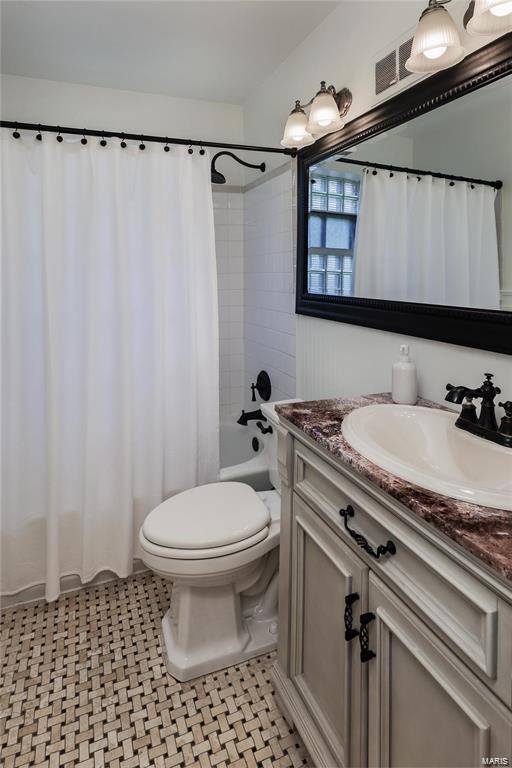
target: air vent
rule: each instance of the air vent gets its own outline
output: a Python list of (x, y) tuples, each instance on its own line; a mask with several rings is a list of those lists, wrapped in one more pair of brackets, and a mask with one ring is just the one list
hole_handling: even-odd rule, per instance
[(394, 50), (375, 64), (375, 93), (378, 95), (393, 85), (398, 81), (396, 69), (396, 51)]
[[(411, 77), (411, 73), (405, 68), (405, 64), (411, 53), (413, 38), (409, 35), (404, 35), (395, 42), (392, 50), (388, 52), (382, 52), (376, 57), (375, 70), (375, 96), (386, 93), (386, 98), (401, 89), (401, 82)], [(411, 78), (411, 83), (419, 78), (416, 76)]]
[(412, 44), (413, 42), (413, 38), (411, 38), (402, 44), (401, 44), (398, 50), (398, 72), (400, 81), (410, 76), (412, 74), (405, 67), (405, 63), (411, 55)]

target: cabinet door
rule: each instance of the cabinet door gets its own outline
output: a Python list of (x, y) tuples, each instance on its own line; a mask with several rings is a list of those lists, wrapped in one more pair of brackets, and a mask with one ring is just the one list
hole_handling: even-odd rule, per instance
[(396, 768), (468, 768), (481, 766), (484, 757), (512, 758), (512, 715), (501, 703), (406, 606), (403, 602), (372, 573), (369, 582), (369, 613), (375, 616), (368, 624), (368, 648), (376, 654), (368, 661), (369, 739), (369, 765)]
[(291, 624), (291, 679), (311, 719), (319, 731), (332, 756), (333, 765), (352, 768), (364, 764), (366, 735), (362, 730), (365, 718), (361, 708), (365, 699), (362, 693), (362, 680), (358, 638), (346, 640), (344, 619), (347, 596), (354, 595), (352, 608), (354, 628), (359, 625), (359, 616), (367, 601), (367, 568), (318, 516), (313, 510), (294, 494), (293, 498)]

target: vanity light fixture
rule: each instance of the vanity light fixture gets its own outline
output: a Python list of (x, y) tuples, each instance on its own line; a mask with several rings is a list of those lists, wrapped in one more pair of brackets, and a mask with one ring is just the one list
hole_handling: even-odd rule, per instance
[(461, 43), (457, 27), (451, 16), (444, 6), (449, 0), (429, 0), (429, 5), (422, 13), (415, 32), (412, 45), (411, 55), (405, 64), (406, 69), (413, 73), (430, 74), (450, 67), (461, 61), (467, 53)]
[[(415, 32), (412, 47), (411, 54), (404, 67), (411, 72), (422, 74), (430, 74), (450, 67), (461, 61), (467, 53), (461, 43), (458, 31), (454, 21), (444, 6), (452, 0), (429, 0), (429, 5), (422, 13)], [(476, 35), (503, 34), (512, 31), (512, 0), (471, 0), (464, 16), (463, 23), (467, 32)]]
[[(310, 145), (319, 137), (342, 129), (344, 125), (343, 119), (347, 113), (352, 102), (352, 94), (346, 87), (337, 92), (333, 85), (326, 87), (325, 81), (321, 81), (320, 89), (310, 101), (302, 105), (298, 99), (287, 120), (281, 145), (287, 147), (301, 148)], [(306, 107), (310, 107), (309, 118), (305, 111)]]
[(296, 100), (294, 109), (291, 111), (286, 123), (282, 141), (280, 142), (282, 146), (292, 148), (300, 148), (312, 144), (315, 140), (313, 136), (308, 132), (307, 127), (308, 119), (304, 110), (301, 106), (299, 100)]
[(466, 29), (469, 34), (502, 34), (512, 31), (512, 0), (472, 0), (464, 19)]

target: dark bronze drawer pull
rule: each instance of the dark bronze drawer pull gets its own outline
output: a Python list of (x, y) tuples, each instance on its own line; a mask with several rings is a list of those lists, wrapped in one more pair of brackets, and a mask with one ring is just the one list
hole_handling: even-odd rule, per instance
[(352, 608), (353, 604), (359, 599), (359, 593), (351, 593), (345, 597), (345, 609), (344, 613), (345, 635), (345, 640), (349, 641), (358, 636), (359, 630), (352, 626), (353, 617)]
[(370, 555), (376, 559), (378, 559), (382, 556), (388, 554), (393, 556), (396, 552), (396, 547), (393, 541), (388, 540), (385, 545), (379, 545), (375, 551), (365, 537), (356, 531), (350, 528), (348, 524), (348, 518), (354, 516), (354, 510), (351, 505), (347, 505), (346, 509), (340, 509), (340, 514), (343, 518), (345, 528), (358, 545), (360, 547)]
[(375, 652), (369, 648), (369, 641), (368, 624), (376, 618), (374, 613), (370, 612), (360, 615), (360, 630), (359, 634), (360, 646), (360, 659), (362, 663), (368, 662), (377, 656)]

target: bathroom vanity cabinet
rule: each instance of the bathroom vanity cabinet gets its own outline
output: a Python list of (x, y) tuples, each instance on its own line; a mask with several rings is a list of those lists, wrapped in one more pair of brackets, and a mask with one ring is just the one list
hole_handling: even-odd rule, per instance
[[(279, 429), (279, 463), (282, 485), (279, 640), (274, 680), (281, 707), (300, 733), (316, 766), (342, 767), (371, 766), (444, 768), (448, 766), (481, 766), (483, 757), (507, 758), (512, 765), (512, 584), (457, 546), (363, 476), (332, 455), (290, 422), (282, 420)], [(387, 550), (376, 559), (375, 555), (380, 544)], [(349, 507), (353, 516), (339, 514)]]

